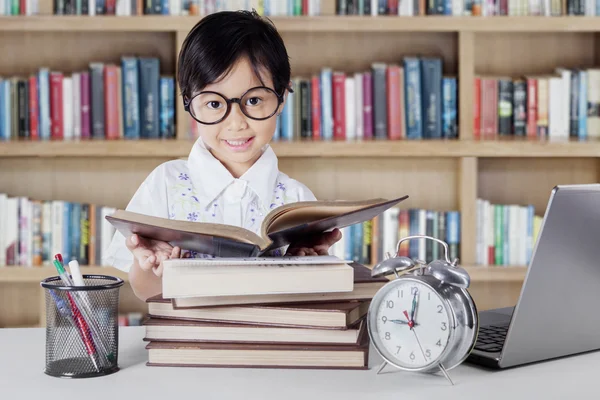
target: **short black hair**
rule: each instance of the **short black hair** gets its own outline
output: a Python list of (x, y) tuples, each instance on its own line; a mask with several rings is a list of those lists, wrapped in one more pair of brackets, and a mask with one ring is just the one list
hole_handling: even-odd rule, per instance
[(289, 59), (283, 40), (270, 20), (262, 17), (254, 11), (226, 11), (209, 14), (200, 20), (188, 34), (183, 43), (178, 60), (178, 81), (184, 101), (188, 100), (207, 85), (215, 82), (230, 71), (236, 62), (243, 57), (247, 57), (253, 68), (256, 75), (263, 84), (259, 71), (260, 67), (266, 69), (271, 75), (275, 91), (280, 95), (284, 94), (285, 89), (291, 90), (289, 86), (291, 71)]

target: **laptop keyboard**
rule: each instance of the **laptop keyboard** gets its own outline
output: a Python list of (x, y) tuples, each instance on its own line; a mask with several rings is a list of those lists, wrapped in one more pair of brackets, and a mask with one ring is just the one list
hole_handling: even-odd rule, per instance
[(502, 350), (508, 329), (509, 324), (508, 323), (504, 325), (493, 325), (484, 327), (480, 327), (477, 340), (474, 349), (489, 352), (499, 352)]

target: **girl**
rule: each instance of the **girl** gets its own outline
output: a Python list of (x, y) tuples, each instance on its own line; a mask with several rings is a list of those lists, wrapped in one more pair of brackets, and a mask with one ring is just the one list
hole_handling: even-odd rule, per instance
[[(274, 27), (254, 12), (238, 11), (211, 14), (202, 19), (189, 33), (183, 44), (178, 61), (178, 81), (186, 110), (198, 124), (199, 138), (193, 146), (187, 160), (173, 160), (158, 166), (142, 183), (127, 206), (127, 210), (165, 218), (236, 225), (259, 233), (261, 222), (270, 209), (286, 203), (315, 199), (313, 193), (304, 185), (279, 171), (277, 157), (269, 145), (276, 129), (276, 118), (283, 109), (290, 86), (290, 64), (283, 41)], [(137, 297), (144, 300), (161, 292), (162, 260), (184, 256), (198, 257), (202, 255), (184, 251), (167, 243), (135, 236), (126, 238), (117, 231), (109, 248), (106, 263), (129, 273), (130, 282)], [(293, 243), (287, 250), (288, 255), (326, 255), (330, 247), (342, 237), (338, 229), (318, 237), (309, 238), (303, 243)]]

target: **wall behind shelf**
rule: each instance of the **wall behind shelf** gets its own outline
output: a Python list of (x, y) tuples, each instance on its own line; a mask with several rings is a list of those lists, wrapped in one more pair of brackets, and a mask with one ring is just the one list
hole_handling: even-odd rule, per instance
[(479, 160), (478, 177), (478, 196), (498, 204), (534, 204), (536, 215), (543, 216), (553, 187), (559, 184), (579, 184), (600, 182), (599, 178), (598, 159), (594, 158), (483, 158)]
[(78, 32), (3, 32), (0, 38), (0, 46), (6, 54), (13, 55), (9, 57), (4, 57), (0, 63), (0, 75), (10, 76), (17, 75), (27, 76), (38, 71), (40, 67), (47, 67), (53, 70), (70, 74), (75, 71), (87, 69), (92, 61), (120, 64), (121, 57), (125, 55), (156, 57), (160, 59), (162, 74), (175, 75), (175, 34), (168, 32)]

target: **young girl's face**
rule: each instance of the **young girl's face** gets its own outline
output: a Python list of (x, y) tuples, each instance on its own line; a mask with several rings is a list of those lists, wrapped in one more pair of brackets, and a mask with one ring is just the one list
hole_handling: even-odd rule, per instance
[[(262, 148), (272, 140), (276, 126), (276, 114), (265, 120), (254, 120), (243, 114), (240, 108), (240, 104), (232, 103), (230, 112), (224, 120), (217, 124), (212, 125), (198, 124), (199, 134), (213, 155), (237, 178), (249, 169), (262, 154)], [(269, 73), (262, 73), (261, 78), (265, 85), (257, 78), (250, 63), (246, 58), (242, 58), (222, 80), (208, 85), (201, 91), (210, 91), (220, 93), (225, 99), (239, 98), (250, 89), (263, 86), (273, 89), (273, 83)], [(254, 92), (251, 96), (246, 96), (242, 101), (242, 105), (251, 113), (262, 108), (276, 107), (276, 100), (266, 98), (260, 91)], [(203, 113), (216, 115), (227, 107), (222, 99), (213, 95), (207, 95), (199, 105), (204, 109)], [(283, 102), (277, 109), (278, 114), (283, 107)]]

